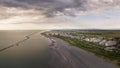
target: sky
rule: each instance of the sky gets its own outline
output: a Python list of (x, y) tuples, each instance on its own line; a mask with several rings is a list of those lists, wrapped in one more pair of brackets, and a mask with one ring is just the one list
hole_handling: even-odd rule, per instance
[(40, 29), (120, 29), (120, 0), (0, 0), (0, 30), (17, 30)]

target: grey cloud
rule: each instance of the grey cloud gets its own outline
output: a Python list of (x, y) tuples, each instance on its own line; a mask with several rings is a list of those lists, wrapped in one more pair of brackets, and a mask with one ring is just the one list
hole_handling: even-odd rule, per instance
[(86, 7), (83, 7), (83, 5), (85, 1), (86, 0), (65, 0), (67, 1), (61, 0), (0, 0), (0, 4), (5, 5), (3, 6), (14, 7), (18, 7), (27, 8), (41, 10), (45, 10), (47, 11), (43, 14), (46, 14), (46, 16), (53, 16), (53, 13), (58, 12), (56, 11), (64, 12), (64, 9), (67, 8), (81, 8), (79, 9), (84, 10), (82, 9)]
[[(72, 16), (76, 15), (73, 13), (76, 11), (89, 11), (101, 8), (103, 9), (104, 8), (108, 8), (108, 7), (112, 9), (114, 7), (119, 6), (120, 8), (120, 0), (0, 0), (0, 4), (8, 7), (21, 7), (27, 9), (34, 9), (42, 11), (46, 11), (43, 13), (48, 17), (56, 16), (56, 15), (58, 11), (64, 14), (65, 15)], [(72, 9), (74, 8), (76, 10), (72, 11), (73, 10), (69, 11), (64, 10), (67, 8)]]

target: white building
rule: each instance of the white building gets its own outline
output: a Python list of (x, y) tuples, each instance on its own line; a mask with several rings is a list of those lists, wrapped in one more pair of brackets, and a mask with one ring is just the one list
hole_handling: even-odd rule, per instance
[(109, 51), (113, 51), (111, 50), (116, 49), (116, 47), (106, 47), (105, 50)]
[(85, 38), (84, 40), (90, 42), (90, 39), (89, 38)]
[(117, 44), (117, 42), (115, 41), (107, 41), (105, 44), (105, 46), (113, 46)]
[(105, 45), (105, 44), (107, 41), (108, 40), (103, 40), (98, 43), (101, 45)]
[(101, 41), (101, 39), (97, 38), (90, 38), (90, 42), (92, 42), (97, 43)]

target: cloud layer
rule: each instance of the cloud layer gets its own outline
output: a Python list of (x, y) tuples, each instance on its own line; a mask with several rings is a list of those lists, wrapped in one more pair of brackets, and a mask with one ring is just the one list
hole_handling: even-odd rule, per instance
[[(45, 25), (48, 24), (53, 26), (54, 25), (60, 24), (61, 26), (61, 23), (72, 24), (72, 23), (75, 24), (73, 20), (76, 17), (80, 17), (84, 15), (86, 15), (90, 13), (95, 14), (99, 14), (103, 13), (108, 12), (120, 11), (120, 0), (0, 0), (0, 24), (18, 24), (29, 23), (42, 24), (44, 23)], [(73, 27), (77, 26), (77, 29), (79, 24), (73, 25)], [(107, 18), (111, 17), (113, 17), (108, 15)], [(70, 27), (72, 27), (71, 24)]]
[(65, 14), (63, 15), (70, 15), (72, 16), (77, 15), (78, 12), (78, 14), (82, 11), (92, 11), (96, 10), (101, 11), (106, 10), (110, 9), (108, 10), (115, 9), (120, 9), (120, 0), (0, 0), (0, 4), (4, 6), (10, 7), (14, 7), (18, 8), (19, 7), (25, 9), (34, 9), (44, 11), (44, 14), (49, 17), (52, 16), (61, 15)]

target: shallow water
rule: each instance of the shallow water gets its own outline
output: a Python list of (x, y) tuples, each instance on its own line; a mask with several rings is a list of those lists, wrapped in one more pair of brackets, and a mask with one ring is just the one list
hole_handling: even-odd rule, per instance
[(8, 46), (16, 42), (25, 38), (25, 36), (35, 32), (37, 31), (33, 31), (31, 30), (32, 31), (22, 30), (24, 31), (20, 30), (19, 31), (15, 30), (10, 30), (12, 31), (2, 30), (4, 31), (0, 31), (0, 49), (4, 47)]
[[(25, 37), (26, 36), (27, 36), (31, 34), (37, 32), (41, 32), (39, 31), (0, 31), (0, 49), (10, 46), (11, 44), (14, 44), (15, 45), (14, 46), (6, 49), (0, 52), (0, 68), (49, 68), (47, 65), (46, 67), (47, 63), (47, 51), (46, 53), (47, 49), (47, 43), (45, 42), (47, 39), (41, 36), (40, 37), (40, 33), (37, 33), (31, 36), (29, 36), (31, 37), (25, 40), (24, 41)], [(18, 41), (22, 41), (20, 40), (24, 40), (21, 42), (17, 45), (15, 44), (13, 43), (17, 43)]]

